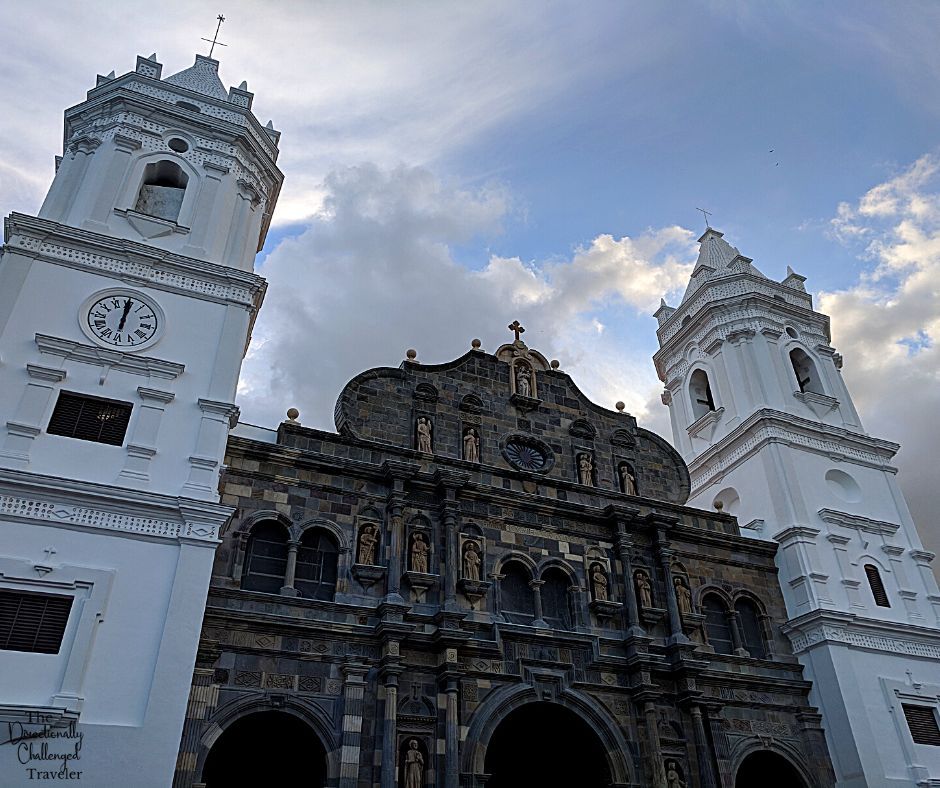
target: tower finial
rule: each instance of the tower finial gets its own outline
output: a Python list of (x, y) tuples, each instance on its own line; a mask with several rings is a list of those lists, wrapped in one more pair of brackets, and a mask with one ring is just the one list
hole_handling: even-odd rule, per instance
[(518, 320), (514, 320), (513, 323), (508, 326), (509, 330), (513, 331), (515, 335), (515, 340), (516, 342), (520, 341), (520, 336), (526, 329), (520, 324)]
[(701, 208), (697, 208), (695, 209), (703, 213), (706, 225), (706, 230), (711, 228), (708, 218), (712, 213), (705, 210)]
[(221, 14), (217, 15), (218, 24), (213, 39), (202, 38), (201, 40), (211, 43), (210, 51), (208, 57), (212, 58), (215, 45), (226, 46), (228, 45), (218, 41), (218, 35), (220, 30), (221, 24), (225, 21), (225, 17)]

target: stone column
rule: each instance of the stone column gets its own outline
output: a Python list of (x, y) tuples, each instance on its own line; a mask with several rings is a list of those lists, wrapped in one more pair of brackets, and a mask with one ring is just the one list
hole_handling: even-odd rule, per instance
[(451, 675), (446, 678), (445, 692), (446, 696), (445, 729), (445, 773), (444, 788), (458, 788), (459, 772), (458, 705), (458, 696), (459, 684), (457, 676)]
[(280, 590), (280, 595), (291, 596), (299, 596), (299, 593), (294, 586), (295, 579), (297, 558), (299, 547), (299, 542), (291, 539), (288, 543), (288, 551), (284, 585)]
[(390, 520), (388, 547), (388, 575), (387, 598), (389, 602), (403, 603), (404, 601), (401, 595), (401, 563), (402, 557), (403, 531), (402, 496), (396, 491), (390, 496), (388, 509)]
[(619, 557), (621, 561), (625, 603), (624, 608), (624, 616), (626, 628), (627, 637), (645, 636), (646, 632), (641, 623), (634, 582), (632, 564), (630, 557), (631, 540), (626, 531), (624, 523), (618, 524), (617, 547)]
[(212, 668), (196, 667), (194, 673), (187, 706), (176, 768), (172, 784), (174, 788), (191, 788), (198, 776), (195, 772), (196, 759), (200, 746), (200, 737), (203, 732), (206, 715), (216, 706), (220, 687), (213, 682), (214, 671)]
[(697, 755), (701, 788), (718, 788), (715, 776), (711, 751), (706, 734), (701, 709), (698, 705), (693, 705), (690, 709), (693, 725), (694, 737)]
[(30, 453), (34, 440), (42, 431), (42, 425), (46, 418), (47, 407), (56, 385), (66, 378), (66, 370), (27, 364), (26, 370), (30, 380), (25, 387), (12, 419), (6, 422), (7, 435), (0, 451), (0, 456), (24, 466), (29, 465)]
[(457, 609), (456, 584), (460, 568), (460, 562), (458, 538), (459, 527), (459, 508), (455, 505), (445, 503), (442, 513), (442, 520), (445, 538), (445, 565), (444, 608), (449, 611)]
[(339, 788), (357, 788), (360, 763), (360, 750), (365, 684), (364, 678), (369, 668), (361, 663), (351, 662), (343, 666), (344, 680), (343, 692), (344, 698)]
[(548, 627), (547, 623), (543, 620), (543, 614), (541, 594), (541, 587), (545, 582), (541, 580), (532, 580), (529, 584), (533, 590), (535, 611), (535, 619), (532, 625), (539, 627)]
[(651, 788), (668, 788), (664, 766), (663, 756), (658, 731), (658, 724), (655, 703), (646, 699), (643, 703), (643, 711), (649, 744), (648, 758), (650, 766), (649, 774), (652, 778)]
[(118, 475), (132, 485), (145, 487), (150, 481), (150, 461), (157, 452), (157, 438), (166, 407), (176, 396), (171, 392), (139, 387), (137, 391), (141, 401), (133, 432), (129, 434), (125, 449), (127, 456), (123, 467)]
[(397, 701), (400, 667), (387, 667), (383, 673), (385, 693), (385, 708), (383, 728), (381, 771), (381, 788), (395, 788), (396, 783), (397, 733)]
[(737, 610), (729, 610), (727, 614), (727, 618), (729, 625), (734, 653), (739, 656), (749, 656), (749, 652), (744, 648), (743, 641), (740, 630), (740, 618)]
[(690, 643), (682, 631), (682, 622), (675, 593), (674, 581), (671, 569), (674, 552), (663, 544), (665, 540), (660, 536), (657, 540), (657, 554), (663, 573), (670, 626), (670, 643)]

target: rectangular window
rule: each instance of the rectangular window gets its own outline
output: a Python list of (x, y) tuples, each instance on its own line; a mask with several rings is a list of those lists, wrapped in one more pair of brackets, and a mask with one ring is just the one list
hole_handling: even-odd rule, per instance
[(73, 597), (69, 596), (14, 591), (0, 588), (0, 650), (55, 654), (59, 651), (71, 608)]
[(903, 711), (905, 716), (914, 742), (918, 744), (940, 746), (940, 728), (934, 708), (929, 706), (902, 704)]
[(123, 443), (133, 406), (129, 403), (77, 394), (61, 391), (47, 429), (48, 434), (56, 435), (119, 446)]

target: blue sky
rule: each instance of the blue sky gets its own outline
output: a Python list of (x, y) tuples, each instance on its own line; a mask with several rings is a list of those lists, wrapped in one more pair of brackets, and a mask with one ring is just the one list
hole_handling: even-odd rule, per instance
[(600, 2), (248, 2), (99, 2), (40, 2), (7, 8), (0, 50), (0, 211), (36, 211), (51, 178), (53, 155), (61, 151), (61, 112), (84, 97), (98, 73), (130, 71), (136, 55), (157, 52), (166, 76), (188, 66), (223, 10), (221, 74), (226, 86), (248, 80), (259, 118), (283, 131), (280, 164), (287, 178), (259, 268), (272, 284), (244, 370), (240, 401), (246, 420), (273, 425), (295, 404), (305, 423), (330, 429), (333, 401), (345, 381), (368, 365), (397, 365), (411, 346), (428, 362), (454, 358), (478, 335), (490, 351), (507, 338), (510, 319), (524, 320), (530, 344), (559, 359), (585, 391), (604, 406), (622, 398), (643, 424), (670, 435), (650, 357), (656, 347), (652, 312), (663, 292), (675, 304), (684, 287), (706, 207), (714, 225), (767, 275), (781, 279), (788, 263), (808, 278), (807, 285), (833, 319), (833, 342), (845, 357), (845, 375), (870, 433), (902, 442), (901, 480), (923, 527), (939, 507), (933, 465), (940, 436), (940, 354), (933, 340), (940, 329), (940, 182), (937, 160), (940, 101), (940, 4), (933, 2)]

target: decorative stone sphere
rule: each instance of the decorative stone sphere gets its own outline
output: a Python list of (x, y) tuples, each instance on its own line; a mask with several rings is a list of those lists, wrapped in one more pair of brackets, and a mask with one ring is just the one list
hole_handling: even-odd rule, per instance
[(559, 369), (560, 365), (560, 363), (557, 359), (553, 359), (550, 363), (551, 369), (555, 370)]
[(480, 349), (481, 345), (482, 344), (480, 339), (476, 338), (475, 338), (471, 340), (471, 345), (473, 349)]
[(714, 507), (718, 512), (722, 512), (724, 505), (722, 501), (717, 499), (714, 503)]
[(409, 361), (414, 361), (417, 356), (417, 351), (414, 349), (408, 349), (406, 352), (406, 356)]
[(294, 421), (299, 417), (299, 410), (295, 408), (290, 408), (287, 412), (287, 416), (289, 420)]
[(615, 405), (617, 411), (622, 413), (624, 411), (625, 407), (625, 403), (622, 401), (618, 401)]

